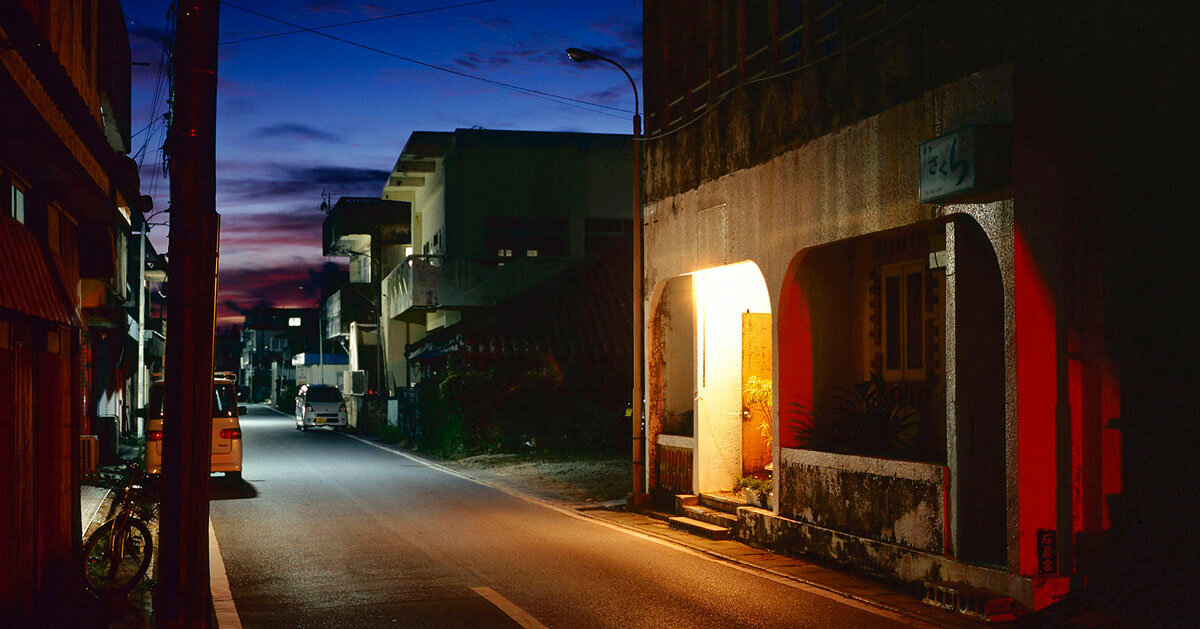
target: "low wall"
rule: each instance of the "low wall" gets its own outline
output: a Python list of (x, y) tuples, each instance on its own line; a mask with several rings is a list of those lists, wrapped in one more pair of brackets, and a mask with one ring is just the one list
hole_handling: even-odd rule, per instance
[(783, 448), (781, 454), (779, 513), (786, 518), (859, 537), (935, 553), (946, 552), (946, 524), (948, 474), (946, 466), (932, 464)]

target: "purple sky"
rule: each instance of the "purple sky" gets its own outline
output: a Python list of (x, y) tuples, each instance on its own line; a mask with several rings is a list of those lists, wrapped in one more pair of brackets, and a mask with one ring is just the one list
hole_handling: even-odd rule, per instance
[[(593, 50), (624, 64), (641, 84), (641, 3), (630, 0), (579, 2), (539, 0), (499, 0), (327, 29), (325, 33), (402, 57), (501, 82), (622, 110), (599, 108), (518, 93), (496, 85), (440, 71), (307, 32), (241, 42), (235, 40), (295, 30), (289, 26), (237, 9), (234, 5), (308, 28), (468, 3), (472, 0), (443, 0), (355, 2), (350, 0), (241, 0), (221, 6), (218, 111), (217, 163), (217, 207), (222, 216), (219, 325), (237, 321), (237, 309), (258, 304), (315, 306), (323, 265), (320, 241), (320, 194), (376, 196), (411, 131), (480, 128), (629, 133), (633, 99), (624, 75), (605, 63), (573, 64), (562, 51), (570, 45)], [(133, 148), (141, 166), (143, 193), (154, 195), (156, 211), (168, 207), (168, 184), (161, 173), (166, 85), (157, 90), (170, 0), (123, 0), (130, 34), (133, 61), (150, 65), (133, 67)], [(167, 251), (167, 226), (158, 226), (150, 232), (158, 251)]]

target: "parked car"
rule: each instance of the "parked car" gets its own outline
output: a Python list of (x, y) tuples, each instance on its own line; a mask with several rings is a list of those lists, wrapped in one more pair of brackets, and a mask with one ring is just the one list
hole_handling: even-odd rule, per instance
[(347, 425), (347, 410), (340, 390), (333, 386), (306, 384), (301, 386), (296, 396), (295, 409), (296, 430), (307, 430), (311, 427), (318, 426), (325, 426), (344, 429)]
[[(213, 379), (211, 456), (210, 472), (222, 472), (227, 479), (238, 480), (242, 474), (243, 452), (239, 415), (246, 413), (246, 407), (237, 405), (235, 384), (229, 380)], [(149, 393), (146, 444), (146, 471), (151, 474), (161, 474), (164, 412), (164, 383), (160, 381), (152, 384)]]

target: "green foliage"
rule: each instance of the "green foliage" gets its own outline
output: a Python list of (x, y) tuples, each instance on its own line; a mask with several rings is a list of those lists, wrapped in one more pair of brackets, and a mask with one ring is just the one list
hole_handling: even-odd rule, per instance
[(397, 427), (385, 423), (379, 427), (378, 435), (383, 442), (394, 444), (402, 444), (404, 441), (404, 437), (402, 431)]
[(753, 476), (747, 477), (739, 476), (736, 480), (733, 487), (733, 492), (739, 492), (745, 489), (748, 489), (762, 494), (766, 494), (771, 492), (773, 488), (773, 483), (771, 479), (761, 479)]
[(880, 374), (872, 372), (870, 380), (839, 391), (831, 405), (821, 413), (815, 413), (803, 405), (793, 402), (790, 406), (790, 431), (800, 447), (829, 452), (897, 458), (911, 458), (919, 422), (915, 409), (918, 404), (899, 383), (887, 383)]
[(419, 393), (417, 447), (449, 458), (488, 453), (538, 451), (563, 452), (569, 451), (584, 452), (617, 451), (627, 430), (622, 408), (608, 408), (593, 401), (594, 397), (564, 383), (565, 375), (557, 365), (498, 362), (484, 368), (467, 365), (452, 358), (444, 375), (421, 381)]
[(771, 379), (752, 376), (744, 383), (743, 392), (745, 400), (749, 407), (760, 411), (759, 421), (756, 427), (761, 437), (765, 439), (768, 448), (770, 448), (773, 440), (771, 420), (773, 405), (773, 387)]

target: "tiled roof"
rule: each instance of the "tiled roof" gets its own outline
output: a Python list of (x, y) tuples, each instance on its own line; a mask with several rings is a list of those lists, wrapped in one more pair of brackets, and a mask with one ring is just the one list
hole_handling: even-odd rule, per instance
[(433, 358), (452, 352), (513, 354), (546, 353), (561, 357), (608, 359), (632, 355), (632, 256), (630, 247), (618, 247), (593, 258), (583, 260), (551, 278), (492, 307), (466, 312), (461, 322), (432, 332), (423, 339), (406, 347), (411, 361)]
[(0, 216), (0, 296), (0, 309), (15, 311), (45, 320), (71, 326), (81, 326), (79, 314), (75, 306), (68, 298), (61, 279), (55, 273), (48, 254), (30, 231), (14, 219)]

